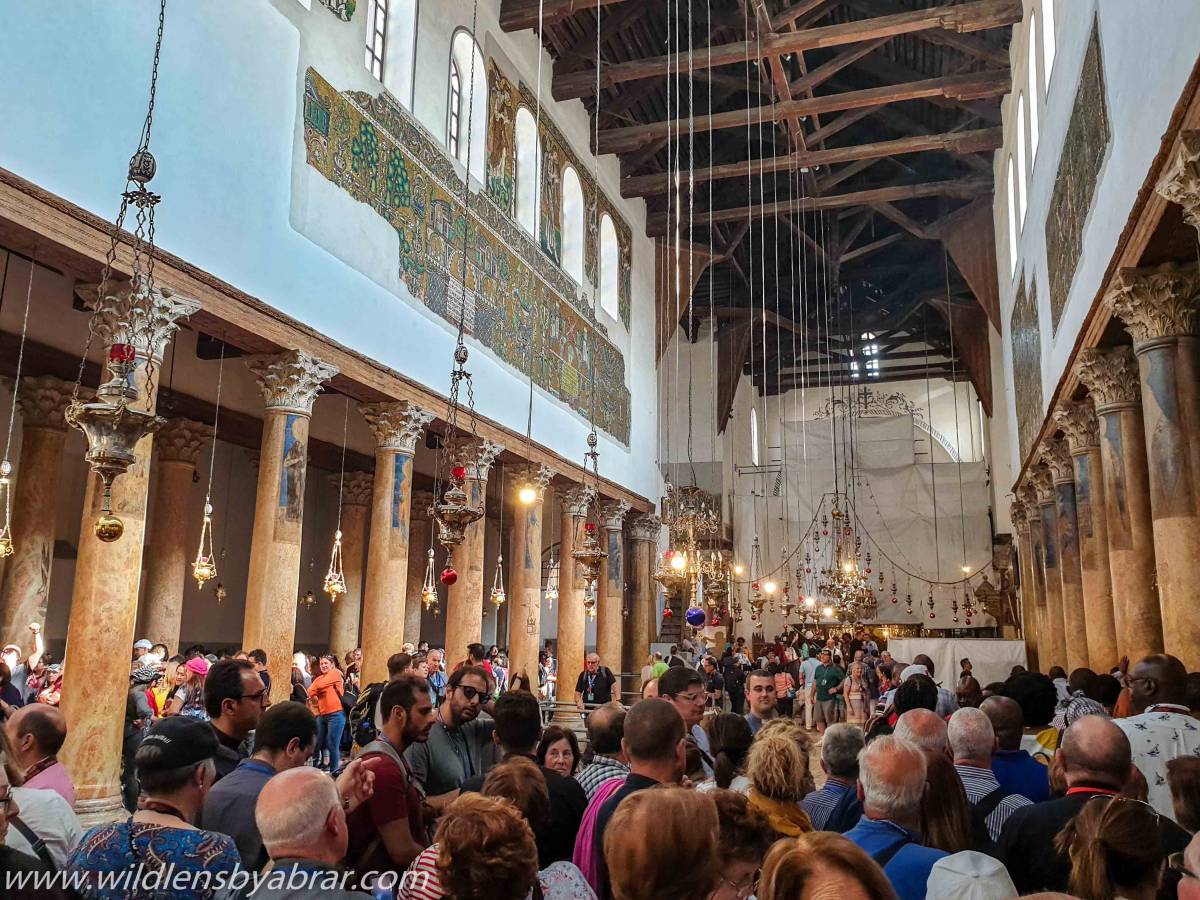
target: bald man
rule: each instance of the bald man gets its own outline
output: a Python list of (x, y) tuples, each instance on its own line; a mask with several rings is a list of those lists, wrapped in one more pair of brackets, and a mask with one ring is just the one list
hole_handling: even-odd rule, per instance
[(612, 702), (595, 709), (587, 720), (588, 743), (593, 753), (591, 761), (573, 776), (583, 789), (589, 803), (602, 783), (613, 778), (625, 778), (629, 772), (629, 765), (622, 746), (626, 710), (620, 703)]
[[(1066, 856), (1060, 856), (1055, 847), (1055, 837), (1092, 798), (1103, 796), (1117, 796), (1129, 779), (1133, 768), (1129, 742), (1121, 728), (1105, 717), (1093, 715), (1079, 719), (1068, 728), (1056, 753), (1057, 760), (1062, 767), (1068, 788), (1067, 796), (1018, 809), (1007, 819), (998, 844), (998, 855), (1006, 865), (1020, 893), (1024, 894), (1042, 890), (1064, 891), (1068, 889), (1070, 863)], [(1189, 839), (1189, 835), (1167, 817), (1159, 820), (1159, 839), (1164, 854), (1183, 850)]]
[(1148, 802), (1163, 816), (1174, 817), (1173, 806), (1166, 776), (1166, 766), (1171, 759), (1200, 754), (1200, 724), (1191, 716), (1186, 696), (1187, 673), (1182, 661), (1171, 655), (1152, 655), (1138, 662), (1131, 673), (1130, 682), (1133, 715), (1115, 721), (1130, 740), (1134, 762), (1145, 777), (1149, 787)]
[(1020, 705), (1010, 698), (997, 696), (984, 700), (980, 708), (992, 723), (997, 745), (992, 757), (991, 770), (1000, 784), (1007, 792), (1023, 796), (1036, 804), (1051, 799), (1047, 766), (1040, 763), (1020, 746), (1024, 728), (1024, 720)]
[(56, 757), (66, 739), (67, 731), (65, 720), (59, 708), (38, 703), (16, 709), (4, 724), (13, 762), (22, 773), (25, 788), (54, 790), (73, 808), (75, 803), (75, 790), (69, 773)]
[(894, 731), (896, 737), (907, 741), (932, 754), (950, 756), (946, 721), (934, 712), (923, 708), (909, 710), (899, 716)]

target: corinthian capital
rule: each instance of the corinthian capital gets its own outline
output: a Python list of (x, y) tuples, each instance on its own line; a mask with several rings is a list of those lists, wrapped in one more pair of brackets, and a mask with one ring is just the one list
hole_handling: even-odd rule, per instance
[(194, 467), (197, 463), (199, 452), (213, 435), (213, 429), (210, 425), (182, 418), (174, 418), (167, 421), (156, 434), (154, 441), (154, 447), (158, 454), (160, 461), (171, 461), (188, 463)]
[(535, 502), (542, 502), (545, 491), (555, 474), (554, 470), (543, 464), (528, 463), (513, 466), (510, 472), (510, 478), (519, 492), (528, 486), (535, 491)]
[(1052, 439), (1043, 442), (1039, 449), (1039, 457), (1042, 463), (1049, 472), (1054, 484), (1069, 482), (1073, 481), (1074, 477), (1073, 463), (1065, 442)]
[(574, 485), (560, 493), (560, 501), (564, 510), (570, 515), (577, 518), (582, 518), (587, 516), (588, 509), (596, 495), (596, 488), (592, 485)]
[(631, 520), (630, 525), (630, 535), (632, 540), (657, 543), (662, 532), (662, 521), (657, 515), (643, 514)]
[(179, 320), (189, 317), (202, 307), (198, 301), (179, 296), (171, 287), (157, 285), (148, 289), (144, 277), (135, 280), (111, 281), (106, 284), (103, 298), (99, 296), (100, 284), (80, 286), (75, 289), (96, 312), (94, 332), (106, 345), (131, 344), (139, 356), (161, 360), (168, 340), (178, 327)]
[(1028, 477), (1035, 490), (1037, 503), (1041, 505), (1049, 504), (1054, 502), (1054, 480), (1051, 470), (1043, 463), (1039, 462), (1028, 469)]
[(359, 409), (375, 436), (378, 448), (410, 454), (415, 453), (416, 444), (434, 415), (408, 401), (361, 404)]
[(451, 448), (450, 455), (455, 464), (465, 467), (467, 480), (486, 481), (491, 467), (495, 459), (504, 448), (485, 438), (468, 437), (456, 439)]
[(1079, 402), (1066, 402), (1060, 405), (1054, 413), (1055, 422), (1064, 433), (1071, 453), (1076, 454), (1083, 453), (1099, 446), (1099, 426), (1093, 403), (1089, 399)]
[(1185, 220), (1200, 231), (1200, 131), (1185, 131), (1180, 134), (1180, 146), (1173, 156), (1170, 164), (1156, 187), (1157, 192), (1166, 199), (1181, 206)]
[(1010, 503), (1010, 517), (1013, 522), (1016, 529), (1020, 534), (1028, 534), (1028, 525), (1029, 507), (1020, 499), (1013, 499)]
[[(71, 401), (74, 385), (51, 376), (26, 376), (21, 379), (18, 396), (18, 402), (21, 412), (23, 426), (27, 428), (44, 428), (60, 430), (67, 430), (63, 413)], [(81, 397), (90, 396), (92, 391), (81, 390)]]
[(1135, 345), (1158, 338), (1195, 334), (1197, 325), (1197, 302), (1200, 298), (1200, 270), (1195, 263), (1183, 264), (1167, 263), (1156, 267), (1122, 269), (1115, 283), (1106, 296), (1106, 301), (1113, 313), (1120, 318), (1133, 338)]
[(621, 530), (623, 526), (623, 520), (632, 508), (632, 504), (624, 499), (602, 503), (600, 510), (600, 519), (604, 528), (608, 530)]
[(1079, 380), (1091, 391), (1097, 413), (1105, 413), (1108, 408), (1134, 404), (1140, 401), (1140, 377), (1136, 360), (1131, 347), (1123, 346), (1112, 350), (1086, 349), (1080, 352), (1075, 367)]
[(268, 410), (279, 410), (310, 416), (315, 399), (323, 384), (338, 373), (338, 368), (300, 350), (291, 350), (277, 355), (252, 357), (247, 360), (247, 366), (258, 381)]
[(372, 473), (361, 471), (354, 471), (343, 473), (332, 473), (328, 476), (330, 484), (336, 488), (341, 486), (341, 500), (343, 505), (354, 506), (367, 506), (371, 503), (374, 477)]

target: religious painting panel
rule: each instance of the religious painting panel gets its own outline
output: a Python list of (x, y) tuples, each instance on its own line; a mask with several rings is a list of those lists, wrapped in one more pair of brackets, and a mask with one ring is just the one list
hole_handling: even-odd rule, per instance
[(1041, 376), (1040, 326), (1037, 307), (1036, 282), (1031, 282), (1029, 292), (1026, 292), (1023, 275), (1020, 279), (1010, 323), (1010, 332), (1015, 402), (1018, 430), (1019, 451), (1022, 459), (1026, 457), (1036, 441), (1043, 422), (1043, 400)]

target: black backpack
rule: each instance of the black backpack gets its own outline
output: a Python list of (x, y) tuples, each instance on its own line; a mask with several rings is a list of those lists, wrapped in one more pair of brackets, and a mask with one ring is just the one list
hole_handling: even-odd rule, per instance
[(375, 711), (386, 683), (373, 683), (361, 691), (350, 713), (349, 720), (349, 729), (353, 738), (353, 743), (362, 748), (377, 738), (375, 723)]
[(997, 848), (987, 829), (986, 820), (999, 805), (1011, 794), (1002, 787), (998, 787), (971, 806), (972, 831), (974, 850), (993, 856), (997, 856)]

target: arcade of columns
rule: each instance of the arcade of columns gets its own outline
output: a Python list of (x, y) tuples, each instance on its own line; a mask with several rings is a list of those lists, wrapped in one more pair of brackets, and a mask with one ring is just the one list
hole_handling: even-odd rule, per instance
[[(113, 817), (120, 809), (119, 767), (128, 673), (103, 661), (124, 661), (136, 636), (178, 647), (184, 592), (193, 547), (188, 544), (188, 495), (201, 451), (214, 435), (211, 426), (172, 418), (136, 446), (136, 463), (113, 484), (113, 509), (126, 525), (122, 539), (103, 544), (91, 529), (100, 500), (97, 477), (89, 474), (67, 636), (62, 707), (70, 734), (62, 755), (77, 785), (77, 811), (89, 822)], [(347, 472), (342, 483), (342, 530), (347, 591), (332, 609), (329, 644), (337, 653), (362, 646), (364, 682), (386, 680), (386, 659), (406, 642), (420, 640), (421, 588), (432, 532), (428, 517), (433, 494), (413, 490), (415, 450), (434, 414), (406, 401), (363, 404), (359, 407), (376, 440), (374, 473)], [(338, 370), (308, 353), (296, 350), (246, 361), (265, 398), (242, 646), (267, 651), (274, 701), (288, 698), (300, 577), (308, 430), (315, 397)], [(556, 492), (562, 516), (562, 580), (557, 636), (558, 656), (565, 678), (583, 667), (585, 621), (581, 582), (572, 576), (571, 552), (597, 488), (572, 483), (545, 465), (524, 464), (507, 477), (514, 520), (507, 560), (509, 635), (513, 670), (535, 673), (540, 649), (543, 527), (546, 491)], [(61, 465), (68, 429), (64, 416), (74, 385), (46, 375), (21, 379), (18, 404), (24, 428), (13, 503), (15, 546), (0, 583), (0, 621), (5, 635), (21, 635), (29, 622), (45, 622)], [(656, 630), (652, 561), (661, 526), (652, 515), (631, 516), (628, 501), (605, 501), (599, 519), (609, 555), (598, 586), (597, 648), (612, 669), (640, 668)], [(93, 298), (101, 310), (97, 333), (106, 344), (133, 343), (140, 364), (134, 376), (145, 386), (148, 359), (157, 366), (175, 329), (200, 306), (163, 288), (148, 294), (114, 284), (105, 298)], [(452, 553), (460, 577), (443, 602), (448, 660), (464, 657), (467, 643), (480, 641), (485, 587), (483, 518)], [(489, 440), (457, 440), (451, 454), (468, 472), (465, 488), (474, 503), (485, 503), (488, 474), (502, 448)], [(536, 489), (536, 501), (525, 506), (515, 494), (527, 482)], [(145, 407), (153, 411), (157, 396), (141, 391)], [(149, 498), (151, 465), (157, 469), (153, 502)], [(629, 608), (625, 608), (626, 577), (630, 583)]]
[[(1197, 311), (1200, 306), (1200, 269), (1195, 262), (1122, 269), (1103, 300), (1131, 337), (1133, 346), (1081, 350), (1075, 361), (1075, 374), (1089, 393), (1085, 400), (1061, 404), (1052, 415), (1065, 438), (1042, 441), (1016, 490), (1012, 510), (1022, 565), (1024, 634), (1031, 662), (1043, 671), (1054, 665), (1108, 671), (1122, 656), (1134, 661), (1150, 653), (1165, 651), (1180, 658), (1190, 671), (1200, 668), (1200, 621), (1193, 602), (1200, 575), (1200, 369)], [(1157, 186), (1158, 194), (1183, 207), (1184, 219), (1200, 232), (1200, 131), (1182, 134), (1181, 148)]]

